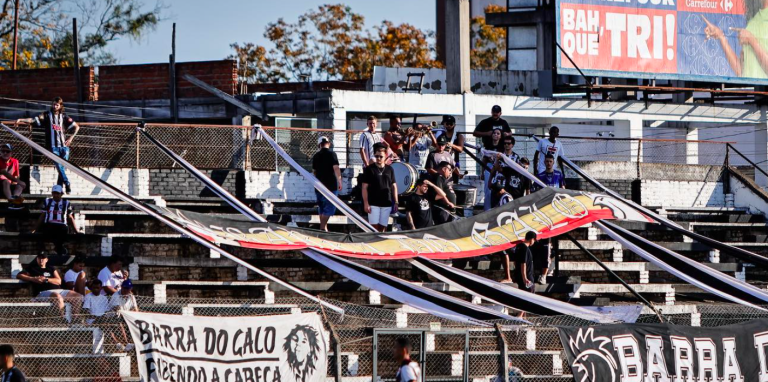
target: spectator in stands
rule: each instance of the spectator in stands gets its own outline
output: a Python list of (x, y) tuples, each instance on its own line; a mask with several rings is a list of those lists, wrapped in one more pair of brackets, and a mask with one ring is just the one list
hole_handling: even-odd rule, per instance
[[(318, 139), (318, 143), (320, 150), (312, 157), (312, 163), (313, 173), (324, 186), (336, 196), (342, 190), (342, 181), (337, 154), (330, 150), (331, 143), (327, 137), (323, 136)], [(327, 231), (327, 223), (331, 216), (335, 214), (336, 208), (330, 201), (317, 190), (315, 190), (316, 199), (318, 204), (318, 211), (320, 222), (320, 230)]]
[(490, 146), (493, 132), (494, 130), (499, 129), (502, 131), (504, 136), (511, 136), (512, 132), (507, 122), (501, 118), (502, 112), (500, 105), (494, 105), (492, 108), (492, 116), (481, 121), (476, 127), (473, 136), (482, 138), (483, 145), (486, 149)]
[(438, 145), (436, 138), (431, 128), (422, 124), (416, 124), (411, 132), (408, 136), (406, 141), (409, 148), (409, 152), (408, 163), (420, 169), (424, 169), (426, 165), (428, 157), (430, 153), (430, 147)]
[(8, 143), (0, 145), (0, 187), (2, 190), (3, 196), (16, 206), (25, 200), (21, 197), (21, 194), (27, 185), (20, 179), (19, 163), (17, 159), (12, 157), (12, 146)]
[(455, 117), (450, 115), (444, 115), (441, 124), (443, 128), (435, 130), (435, 136), (436, 138), (440, 136), (445, 135), (449, 144), (447, 145), (448, 151), (452, 153), (454, 157), (454, 164), (455, 168), (453, 178), (454, 183), (457, 183), (462, 176), (460, 169), (460, 163), (459, 154), (463, 152), (464, 148), (465, 138), (464, 134), (459, 134), (455, 132), (456, 122)]
[(362, 185), (362, 189), (363, 207), (368, 216), (369, 223), (380, 232), (385, 231), (388, 224), (390, 213), (397, 211), (398, 199), (398, 192), (394, 172), (390, 166), (386, 164), (387, 154), (387, 147), (383, 144), (379, 143), (374, 146), (374, 164), (368, 166), (363, 170)]
[(418, 363), (412, 360), (410, 356), (410, 349), (411, 345), (409, 339), (402, 337), (396, 339), (396, 342), (394, 352), (396, 360), (399, 364), (398, 370), (395, 377), (395, 382), (421, 382), (421, 369)]
[[(442, 161), (437, 167), (438, 173), (431, 175), (430, 181), (436, 186), (430, 188), (428, 194), (428, 198), (432, 206), (432, 213), (434, 224), (437, 225), (443, 224), (451, 221), (452, 215), (451, 211), (455, 208), (456, 199), (456, 195), (453, 190), (451, 179), (451, 175), (453, 171), (453, 167), (451, 163), (447, 161)], [(446, 197), (439, 197), (444, 193)], [(443, 193), (438, 193), (439, 189)]]
[(48, 255), (43, 251), (22, 271), (17, 275), (17, 279), (30, 283), (32, 291), (37, 299), (46, 300), (50, 299), (54, 303), (55, 303), (63, 314), (65, 307), (65, 302), (71, 303), (74, 315), (79, 313), (82, 300), (82, 295), (70, 290), (62, 289), (62, 280), (57, 270), (48, 265)]
[(111, 309), (118, 311), (122, 310), (133, 311), (138, 311), (138, 305), (133, 294), (133, 287), (131, 279), (127, 279), (122, 282), (121, 287), (119, 291), (111, 295), (109, 304)]
[[(492, 159), (494, 154), (483, 155), (482, 166), (484, 170), (481, 178), (484, 182), (484, 210), (486, 211), (492, 208), (491, 195), (492, 197), (491, 185), (493, 182), (491, 165), (489, 164), (495, 159)], [(503, 135), (501, 129), (494, 129), (492, 132), (491, 139), (488, 144), (484, 145), (485, 150), (487, 150), (498, 153), (503, 151), (502, 142), (501, 140)]]
[[(430, 227), (434, 225), (432, 214), (432, 206), (429, 200), (428, 192), (431, 188), (436, 194), (435, 198), (439, 200), (447, 198), (447, 194), (441, 189), (427, 179), (423, 177), (417, 180), (415, 192), (406, 201), (405, 207), (406, 209), (408, 222), (411, 229), (417, 229)], [(452, 209), (456, 207), (448, 202)]]
[(552, 253), (551, 239), (544, 239), (536, 242), (536, 243), (531, 249), (534, 256), (534, 272), (537, 278), (536, 282), (543, 285), (547, 285), (547, 277), (549, 273), (549, 268), (551, 263)]
[(63, 289), (72, 290), (84, 296), (88, 290), (86, 274), (84, 270), (85, 266), (85, 256), (77, 255), (72, 262), (70, 269), (65, 272), (64, 279)]
[[(32, 123), (45, 130), (45, 147), (53, 153), (63, 159), (68, 160), (70, 155), (70, 148), (72, 143), (80, 128), (76, 122), (64, 112), (65, 108), (61, 97), (55, 97), (52, 103), (50, 110), (41, 114), (33, 119), (19, 119), (18, 122)], [(65, 187), (67, 194), (71, 193), (70, 183), (66, 175), (64, 167), (56, 164), (59, 174), (57, 184)], [(74, 129), (74, 132), (67, 138), (67, 131)]]
[(62, 198), (63, 194), (62, 186), (55, 184), (52, 188), (52, 197), (45, 200), (43, 211), (39, 218), (33, 233), (38, 233), (54, 243), (57, 254), (65, 256), (68, 252), (64, 246), (66, 240), (69, 232), (68, 223), (76, 234), (80, 233), (76, 222), (74, 218), (74, 213), (71, 204), (68, 200)]
[[(532, 182), (529, 178), (519, 173), (518, 171), (511, 168), (504, 168), (501, 173), (508, 173), (507, 178), (506, 190), (511, 195), (513, 199), (518, 199), (530, 193)], [(519, 161), (520, 166), (527, 170), (529, 166), (528, 158), (522, 157)]]
[(547, 187), (565, 188), (565, 180), (563, 174), (559, 171), (554, 169), (555, 160), (553, 154), (547, 154), (545, 158), (545, 171), (539, 173), (537, 176)]
[(86, 317), (85, 323), (91, 324), (99, 317), (103, 317), (106, 313), (110, 311), (109, 299), (104, 292), (101, 281), (95, 278), (90, 284), (90, 289), (91, 293), (86, 294), (83, 301), (83, 308), (91, 317)]
[(383, 140), (389, 147), (392, 152), (400, 158), (404, 158), (403, 151), (403, 145), (405, 142), (405, 135), (402, 128), (401, 118), (397, 117), (390, 117), (389, 120), (390, 125), (388, 131), (383, 135)]
[(101, 270), (98, 275), (98, 278), (102, 283), (103, 288), (107, 295), (112, 295), (119, 291), (123, 282), (128, 279), (129, 275), (127, 271), (122, 270), (123, 264), (122, 258), (116, 255), (112, 255), (109, 260), (108, 265)]
[(361, 135), (359, 139), (360, 153), (362, 165), (365, 167), (374, 164), (374, 145), (381, 142), (381, 138), (376, 131), (377, 119), (375, 116), (369, 116), (367, 120), (367, 126), (365, 131)]
[(530, 248), (536, 241), (536, 233), (532, 231), (526, 232), (524, 241), (516, 245), (514, 249), (515, 279), (519, 289), (534, 293), (535, 291), (535, 286), (533, 281), (534, 277), (534, 271), (533, 256)]
[(505, 205), (513, 200), (512, 196), (506, 191), (505, 187), (507, 182), (506, 178), (501, 177), (491, 185), (492, 193), (492, 204), (493, 208), (499, 207)]
[[(425, 168), (430, 175), (439, 174), (438, 163), (447, 162), (451, 165), (452, 169), (455, 165), (453, 157), (447, 149), (448, 141), (446, 136), (443, 135), (439, 138), (437, 138), (437, 146), (436, 150), (430, 153), (427, 158)], [(449, 180), (452, 184), (452, 177), (449, 177)]]
[(25, 375), (16, 367), (14, 362), (15, 352), (12, 346), (7, 344), (0, 345), (0, 362), (2, 362), (0, 369), (2, 372), (1, 382), (26, 382)]
[(557, 126), (551, 126), (548, 139), (540, 139), (533, 159), (535, 167), (535, 173), (538, 174), (546, 170), (546, 166), (545, 161), (548, 154), (553, 156), (555, 162), (559, 163), (562, 172), (564, 173), (564, 170), (561, 157), (564, 155), (563, 149), (561, 141), (557, 140), (560, 131)]

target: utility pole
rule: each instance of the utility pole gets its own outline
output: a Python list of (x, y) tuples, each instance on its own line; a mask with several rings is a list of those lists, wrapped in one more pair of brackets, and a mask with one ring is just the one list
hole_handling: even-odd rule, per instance
[(13, 52), (12, 69), (15, 70), (17, 69), (17, 56), (18, 36), (19, 16), (19, 12), (20, 4), (21, 0), (15, 0), (14, 24), (13, 48)]
[(171, 118), (172, 116), (173, 123), (178, 123), (178, 105), (176, 81), (176, 23), (173, 23), (171, 48), (171, 53), (169, 56), (169, 82), (170, 104)]
[(73, 59), (74, 77), (77, 97), (78, 109), (82, 116), (83, 108), (83, 99), (82, 82), (80, 69), (79, 54), (79, 39), (77, 25), (77, 19), (73, 17), (72, 46), (74, 55)]

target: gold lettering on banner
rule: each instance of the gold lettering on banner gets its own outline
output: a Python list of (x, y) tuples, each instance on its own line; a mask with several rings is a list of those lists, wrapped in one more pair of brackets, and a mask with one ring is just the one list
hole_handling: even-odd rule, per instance
[(569, 218), (574, 219), (578, 219), (586, 217), (589, 213), (589, 210), (587, 206), (577, 199), (567, 194), (556, 194), (553, 199), (551, 205), (556, 211)]
[(394, 240), (400, 245), (409, 251), (418, 254), (419, 252), (418, 250), (412, 247), (408, 242), (412, 240), (407, 236), (403, 235), (390, 235), (388, 236), (379, 236), (382, 238), (388, 240)]
[(497, 225), (503, 230), (516, 236), (513, 241), (520, 240), (528, 232), (539, 232), (536, 229), (519, 217), (517, 212), (507, 212), (497, 215)]
[(425, 234), (423, 237), (423, 241), (419, 241), (426, 246), (434, 246), (436, 250), (435, 251), (436, 253), (447, 252), (461, 252), (462, 250), (459, 246), (449, 240), (443, 239), (434, 235), (430, 234)]
[[(292, 245), (295, 243), (278, 234), (269, 227), (266, 228), (254, 227), (249, 229), (249, 233), (256, 235), (256, 238), (251, 238), (249, 237), (248, 241), (252, 241), (264, 243), (275, 244), (285, 244)], [(253, 240), (263, 236), (266, 240)]]
[[(499, 232), (495, 232), (488, 229), (490, 223), (475, 223), (472, 229), (471, 237), (473, 242), (482, 247), (487, 247), (505, 243), (508, 242), (507, 238)], [(493, 239), (497, 237), (501, 237), (500, 242)]]

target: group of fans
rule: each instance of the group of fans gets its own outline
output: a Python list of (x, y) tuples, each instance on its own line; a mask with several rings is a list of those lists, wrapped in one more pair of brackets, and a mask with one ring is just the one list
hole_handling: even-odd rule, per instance
[[(404, 130), (400, 117), (390, 117), (388, 130), (382, 134), (377, 132), (378, 120), (374, 115), (367, 118), (366, 128), (359, 137), (359, 155), (364, 168), (358, 182), (361, 188), (362, 206), (370, 224), (381, 233), (387, 229), (390, 215), (398, 215), (399, 206), (404, 207), (408, 229), (420, 229), (450, 222), (457, 218), (455, 214), (457, 196), (454, 187), (464, 175), (460, 169), (459, 154), (465, 151), (465, 136), (455, 132), (456, 122), (455, 117), (446, 115), (439, 126), (434, 121), (430, 126), (417, 123)], [(509, 124), (503, 119), (501, 107), (497, 105), (491, 109), (491, 117), (482, 120), (476, 127), (472, 135), (481, 139), (485, 210), (498, 207), (540, 189), (528, 178), (509, 164), (513, 162), (528, 171), (532, 161), (514, 152), (516, 142)], [(514, 252), (503, 253), (506, 276), (505, 281), (511, 281), (509, 255), (513, 257), (519, 285), (530, 291), (534, 282), (534, 274), (538, 274), (537, 282), (545, 284), (552, 250), (548, 241), (537, 244), (535, 238), (527, 238)], [(534, 175), (548, 187), (566, 188), (562, 162), (563, 150), (558, 127), (552, 126), (548, 138), (540, 140), (533, 158)], [(312, 160), (314, 173), (323, 184), (337, 195), (342, 188), (342, 180), (337, 157), (330, 148), (331, 142), (324, 136), (317, 141), (321, 149)], [(421, 171), (412, 194), (406, 195), (400, 190), (391, 164), (400, 161), (407, 162)], [(328, 220), (337, 210), (324, 196), (317, 192), (321, 229), (326, 231)], [(561, 170), (554, 169), (558, 162)]]

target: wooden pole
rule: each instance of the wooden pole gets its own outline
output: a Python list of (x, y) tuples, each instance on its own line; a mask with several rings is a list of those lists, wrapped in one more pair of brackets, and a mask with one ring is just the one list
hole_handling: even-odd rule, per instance
[(169, 72), (170, 76), (169, 80), (171, 114), (174, 123), (178, 123), (178, 109), (176, 81), (176, 23), (173, 23), (172, 36), (172, 50), (171, 54), (169, 58)]
[[(83, 100), (82, 83), (80, 70), (79, 53), (79, 44), (78, 37), (77, 20), (75, 17), (73, 20), (72, 45), (73, 49), (73, 63), (75, 83), (77, 93), (77, 97), (78, 109), (81, 115), (83, 110)], [(84, 116), (80, 118), (85, 119)]]
[(13, 48), (13, 52), (12, 69), (15, 70), (17, 69), (17, 61), (18, 39), (18, 34), (19, 16), (20, 0), (15, 0), (14, 24)]

